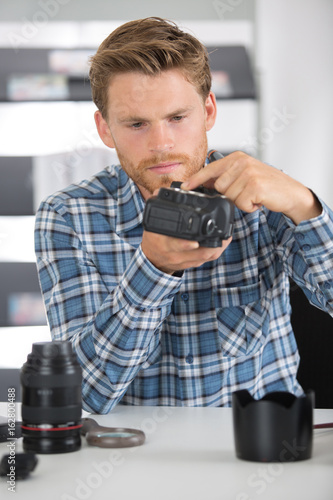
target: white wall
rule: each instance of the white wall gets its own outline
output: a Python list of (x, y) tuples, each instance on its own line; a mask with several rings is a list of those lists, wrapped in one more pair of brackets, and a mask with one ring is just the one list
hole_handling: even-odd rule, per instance
[(20, 21), (24, 18), (30, 21), (41, 18), (40, 11), (47, 12), (51, 20), (62, 21), (72, 20), (77, 21), (133, 19), (154, 16), (166, 17), (170, 19), (212, 20), (217, 19), (253, 19), (254, 11), (254, 0), (166, 0), (58, 0), (0, 0), (0, 20), (5, 21)]
[(258, 139), (263, 160), (280, 167), (288, 173), (313, 189), (333, 208), (333, 44), (333, 0), (256, 0), (256, 63), (259, 74), (261, 100)]

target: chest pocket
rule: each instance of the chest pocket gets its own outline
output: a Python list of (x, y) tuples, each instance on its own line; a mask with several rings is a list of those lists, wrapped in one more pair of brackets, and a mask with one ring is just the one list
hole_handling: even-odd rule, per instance
[(238, 357), (247, 355), (255, 352), (265, 343), (269, 330), (269, 311), (271, 303), (272, 291), (266, 288), (262, 279), (257, 283), (247, 286), (224, 288), (216, 289), (214, 298), (217, 316), (218, 330), (223, 355), (229, 357)]

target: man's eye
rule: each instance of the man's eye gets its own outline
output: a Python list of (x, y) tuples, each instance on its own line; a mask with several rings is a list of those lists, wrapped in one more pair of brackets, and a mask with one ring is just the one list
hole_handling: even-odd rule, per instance
[(138, 129), (142, 127), (143, 126), (143, 122), (139, 122), (131, 124), (131, 128)]
[(173, 117), (173, 121), (180, 121), (185, 117), (182, 115), (178, 115)]

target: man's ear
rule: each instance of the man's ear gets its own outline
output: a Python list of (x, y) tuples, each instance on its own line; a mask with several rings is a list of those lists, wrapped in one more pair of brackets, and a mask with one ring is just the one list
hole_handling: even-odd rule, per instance
[(216, 100), (215, 96), (213, 92), (210, 92), (205, 102), (206, 124), (206, 131), (209, 131), (214, 125), (216, 120), (217, 110)]
[(107, 123), (98, 109), (94, 114), (94, 117), (98, 133), (101, 139), (105, 145), (111, 148), (114, 148), (115, 146), (109, 127)]

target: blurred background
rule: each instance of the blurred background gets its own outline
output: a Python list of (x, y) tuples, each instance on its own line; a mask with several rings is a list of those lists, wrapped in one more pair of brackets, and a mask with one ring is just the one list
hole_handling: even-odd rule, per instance
[(107, 35), (120, 24), (129, 20), (150, 16), (159, 16), (174, 20), (184, 29), (196, 35), (210, 50), (214, 90), (218, 100), (218, 121), (208, 137), (209, 145), (227, 154), (235, 150), (242, 150), (280, 168), (313, 189), (325, 201), (333, 207), (332, 133), (333, 129), (333, 2), (329, 0), (170, 0), (121, 0), (3, 0), (0, 4), (0, 369), (16, 369), (22, 365), (31, 349), (32, 342), (50, 339), (36, 273), (33, 240), (34, 215), (43, 197), (75, 181), (87, 178), (117, 160), (115, 153), (103, 145), (95, 129), (88, 75), (88, 59)]

